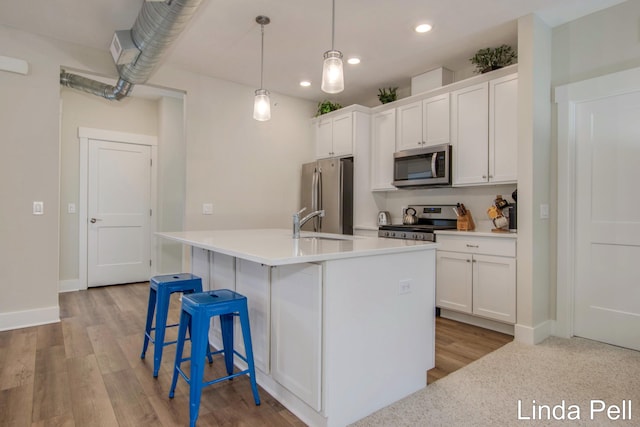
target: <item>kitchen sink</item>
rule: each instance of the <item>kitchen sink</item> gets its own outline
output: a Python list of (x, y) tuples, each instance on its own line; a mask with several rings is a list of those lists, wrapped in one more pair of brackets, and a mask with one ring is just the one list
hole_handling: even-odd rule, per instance
[(312, 233), (305, 233), (300, 236), (300, 238), (309, 241), (319, 240), (340, 241), (351, 241), (361, 238), (357, 236), (343, 235), (334, 234)]

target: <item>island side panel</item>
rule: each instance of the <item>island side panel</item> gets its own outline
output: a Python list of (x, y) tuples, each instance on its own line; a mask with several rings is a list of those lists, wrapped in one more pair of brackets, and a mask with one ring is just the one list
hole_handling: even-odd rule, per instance
[(435, 249), (424, 251), (337, 260), (325, 262), (324, 347), (324, 382), (323, 386), (324, 408), (328, 426), (339, 426), (354, 422), (426, 386), (427, 370), (434, 367), (435, 331)]

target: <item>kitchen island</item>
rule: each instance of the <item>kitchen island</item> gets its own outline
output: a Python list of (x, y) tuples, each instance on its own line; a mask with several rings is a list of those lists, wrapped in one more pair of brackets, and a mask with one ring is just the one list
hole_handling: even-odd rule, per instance
[[(156, 233), (161, 237), (191, 246), (191, 272), (202, 277), (204, 289), (229, 288), (247, 296), (258, 384), (307, 424), (313, 426), (343, 426), (356, 421), (426, 386), (426, 371), (434, 366), (435, 308), (435, 244), (426, 242), (302, 232), (300, 239), (293, 239), (290, 230), (278, 229), (168, 232)], [(210, 333), (210, 343), (219, 348), (221, 343), (219, 325), (216, 319)], [(236, 346), (243, 352), (240, 328), (236, 328)]]

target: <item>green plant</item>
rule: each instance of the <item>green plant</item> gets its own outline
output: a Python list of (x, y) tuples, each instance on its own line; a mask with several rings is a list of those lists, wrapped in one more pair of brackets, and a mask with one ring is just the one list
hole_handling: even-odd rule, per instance
[(517, 59), (517, 53), (509, 46), (505, 44), (495, 48), (486, 48), (478, 50), (474, 56), (469, 59), (476, 67), (476, 73), (482, 73), (506, 66), (515, 63)]
[(396, 92), (398, 88), (396, 87), (389, 87), (388, 89), (386, 88), (380, 88), (379, 91), (378, 97), (381, 103), (384, 104), (395, 101), (397, 99), (397, 95)]
[(316, 117), (336, 110), (342, 108), (342, 106), (338, 103), (334, 103), (328, 100), (325, 100), (318, 103), (317, 114), (316, 112)]

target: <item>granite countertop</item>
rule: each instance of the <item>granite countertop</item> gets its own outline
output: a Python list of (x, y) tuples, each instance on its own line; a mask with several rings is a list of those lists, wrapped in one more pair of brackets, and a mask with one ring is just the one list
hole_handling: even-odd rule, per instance
[(189, 245), (272, 266), (331, 260), (437, 249), (437, 244), (428, 242), (322, 233), (302, 232), (300, 239), (293, 239), (291, 229), (247, 229), (245, 230), (214, 230), (171, 232), (156, 232), (157, 236)]

